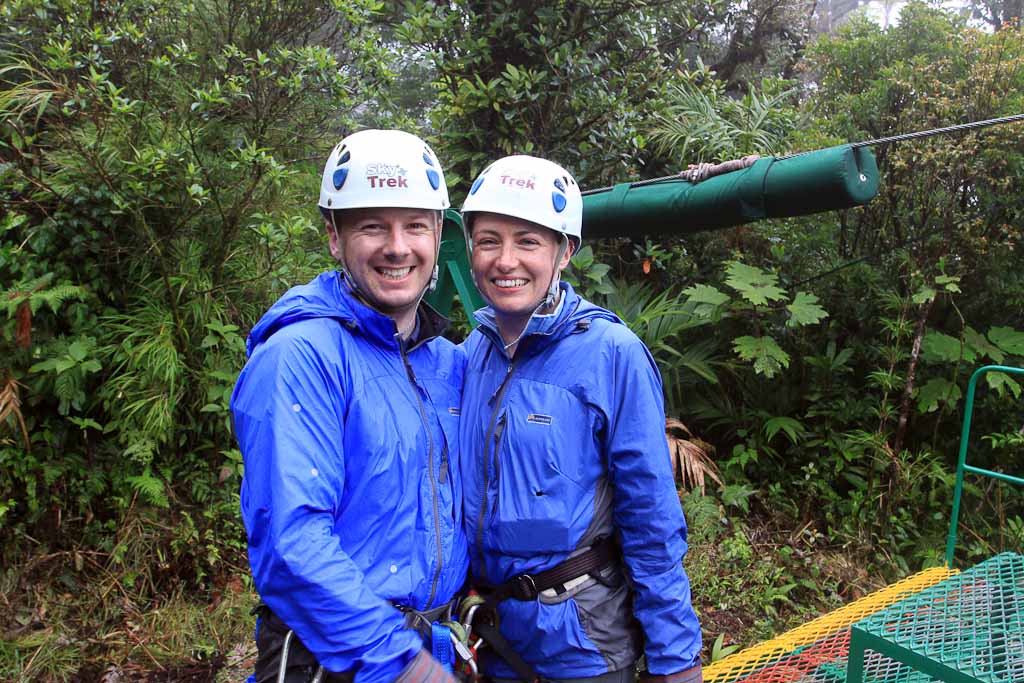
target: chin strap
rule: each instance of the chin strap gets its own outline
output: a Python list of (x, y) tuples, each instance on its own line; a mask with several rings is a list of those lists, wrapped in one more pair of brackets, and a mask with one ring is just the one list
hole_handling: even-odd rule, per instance
[(551, 281), (549, 285), (546, 297), (542, 303), (546, 306), (553, 306), (557, 303), (559, 294), (560, 271), (558, 266), (568, 249), (569, 243), (568, 236), (561, 232), (561, 238), (559, 247), (553, 265), (553, 272)]
[[(431, 278), (427, 287), (424, 293), (429, 293), (434, 291), (437, 285), (439, 278), (439, 258), (444, 220), (444, 211), (437, 211), (437, 227), (435, 233), (435, 262), (432, 273)], [(422, 294), (420, 298), (422, 301)]]

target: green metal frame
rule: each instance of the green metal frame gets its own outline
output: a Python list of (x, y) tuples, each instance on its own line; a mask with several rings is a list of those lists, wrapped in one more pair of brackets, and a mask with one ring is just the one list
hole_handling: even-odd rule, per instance
[[(939, 680), (948, 683), (1017, 683), (1024, 680), (1024, 577), (1024, 556), (1010, 552), (997, 555), (865, 618), (851, 627), (846, 683), (863, 683), (866, 674), (870, 683), (912, 683)], [(865, 654), (867, 649), (877, 653), (868, 663)]]
[[(1024, 637), (1024, 556), (1005, 552), (865, 618), (851, 627), (846, 676), (846, 683), (864, 682), (866, 650), (871, 650), (894, 662), (911, 667), (914, 671), (888, 672), (881, 679), (912, 683), (936, 679), (947, 683), (1009, 683), (1024, 672), (1017, 646)], [(977, 383), (982, 376), (993, 371), (1024, 376), (1024, 368), (990, 365), (976, 369), (969, 381), (959, 451), (950, 527), (946, 548), (946, 564), (952, 570), (965, 473), (969, 472), (1024, 486), (1023, 478), (968, 465), (966, 459)], [(1016, 659), (1010, 667), (1007, 652), (1011, 643)]]
[(484, 303), (473, 281), (464, 237), (462, 218), (458, 211), (450, 209), (445, 212), (441, 243), (438, 258), (438, 281), (434, 291), (425, 297), (426, 301), (441, 314), (446, 316), (450, 313), (456, 294), (461, 300), (471, 327), (476, 327), (473, 311), (483, 307)]
[(928, 676), (946, 683), (979, 683), (978, 679), (951, 668), (942, 663), (902, 647), (853, 625), (851, 629), (848, 664), (846, 679), (847, 683), (863, 681), (864, 671), (865, 650), (871, 650), (908, 665)]
[(965, 473), (969, 472), (1024, 486), (1024, 478), (1017, 477), (998, 472), (972, 466), (966, 464), (967, 448), (969, 439), (975, 393), (977, 382), (981, 376), (989, 372), (1000, 372), (1019, 375), (1024, 375), (1024, 368), (993, 365), (980, 367), (974, 372), (969, 382), (966, 398), (964, 419), (962, 428), (950, 527), (946, 548), (946, 563), (949, 568), (953, 568), (953, 559), (957, 535), (958, 521)]

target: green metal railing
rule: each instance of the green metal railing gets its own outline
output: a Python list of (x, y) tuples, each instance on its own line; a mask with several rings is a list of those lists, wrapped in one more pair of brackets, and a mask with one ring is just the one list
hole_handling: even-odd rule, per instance
[(989, 477), (1019, 485), (1024, 485), (1024, 479), (1003, 473), (967, 465), (966, 460), (976, 386), (980, 377), (989, 372), (1000, 372), (1019, 375), (1024, 375), (1024, 368), (993, 365), (980, 367), (974, 372), (969, 382), (965, 404), (965, 410), (961, 436), (950, 528), (946, 548), (946, 565), (952, 569), (958, 526), (958, 519), (963, 489), (964, 477), (967, 472)]

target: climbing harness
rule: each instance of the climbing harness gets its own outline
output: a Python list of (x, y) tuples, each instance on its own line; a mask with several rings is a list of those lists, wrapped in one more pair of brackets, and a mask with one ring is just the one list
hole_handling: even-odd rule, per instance
[[(459, 668), (464, 666), (472, 670), (474, 680), (476, 676), (476, 664), (468, 644), (467, 630), (455, 618), (457, 599), (428, 611), (420, 611), (401, 605), (393, 605), (404, 614), (406, 627), (417, 632), (436, 660), (449, 672), (458, 673)], [(293, 651), (301, 651), (303, 659), (312, 659), (312, 655), (296, 638), (294, 630), (290, 629), (274, 615), (265, 604), (261, 603), (252, 612), (260, 616), (256, 629), (267, 628), (283, 636), (275, 683), (286, 683), (289, 663), (291, 663)], [(329, 674), (318, 662), (314, 670), (311, 665), (308, 670), (312, 675), (308, 683), (322, 683)]]
[[(546, 570), (533, 574), (521, 574), (504, 583), (497, 585), (478, 583), (473, 586), (477, 594), (472, 594), (463, 600), (460, 608), (460, 620), (466, 631), (478, 638), (469, 648), (474, 654), (481, 644), (485, 644), (513, 670), (518, 677), (527, 683), (537, 683), (544, 680), (515, 650), (499, 630), (497, 622), (497, 605), (506, 600), (534, 601), (543, 595), (555, 596), (563, 594), (590, 578), (600, 581), (599, 571), (619, 561), (621, 553), (617, 544), (610, 537), (602, 537), (584, 551)], [(475, 675), (476, 669), (475, 662), (472, 666)]]

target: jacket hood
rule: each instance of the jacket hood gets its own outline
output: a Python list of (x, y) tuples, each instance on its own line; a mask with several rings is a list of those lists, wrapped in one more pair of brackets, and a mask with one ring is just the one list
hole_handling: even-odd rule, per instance
[[(531, 317), (522, 339), (534, 339), (529, 345), (531, 353), (545, 347), (549, 343), (555, 341), (586, 327), (594, 320), (601, 319), (622, 324), (621, 319), (613, 313), (590, 302), (578, 295), (569, 283), (563, 281), (559, 283), (562, 294), (562, 298), (557, 311), (553, 315)], [(494, 310), (489, 306), (475, 312), (474, 316), (480, 324), (482, 329), (498, 346), (503, 347)]]
[(339, 272), (331, 271), (320, 274), (309, 283), (291, 288), (264, 314), (252, 329), (247, 339), (246, 348), (247, 355), (251, 356), (255, 349), (278, 330), (292, 323), (313, 318), (333, 318), (342, 323), (353, 323), (356, 319), (356, 313), (352, 310), (354, 301), (348, 294), (346, 286)]
[[(385, 347), (397, 347), (404, 342), (399, 338), (394, 320), (365, 304), (357, 298), (340, 272), (330, 271), (319, 275), (307, 284), (294, 287), (286, 292), (262, 317), (252, 329), (246, 343), (247, 356), (251, 356), (254, 351), (279, 329), (303, 320), (323, 318), (334, 319), (352, 331), (356, 331)], [(422, 301), (417, 311), (417, 332), (408, 350), (443, 334), (450, 322)]]

